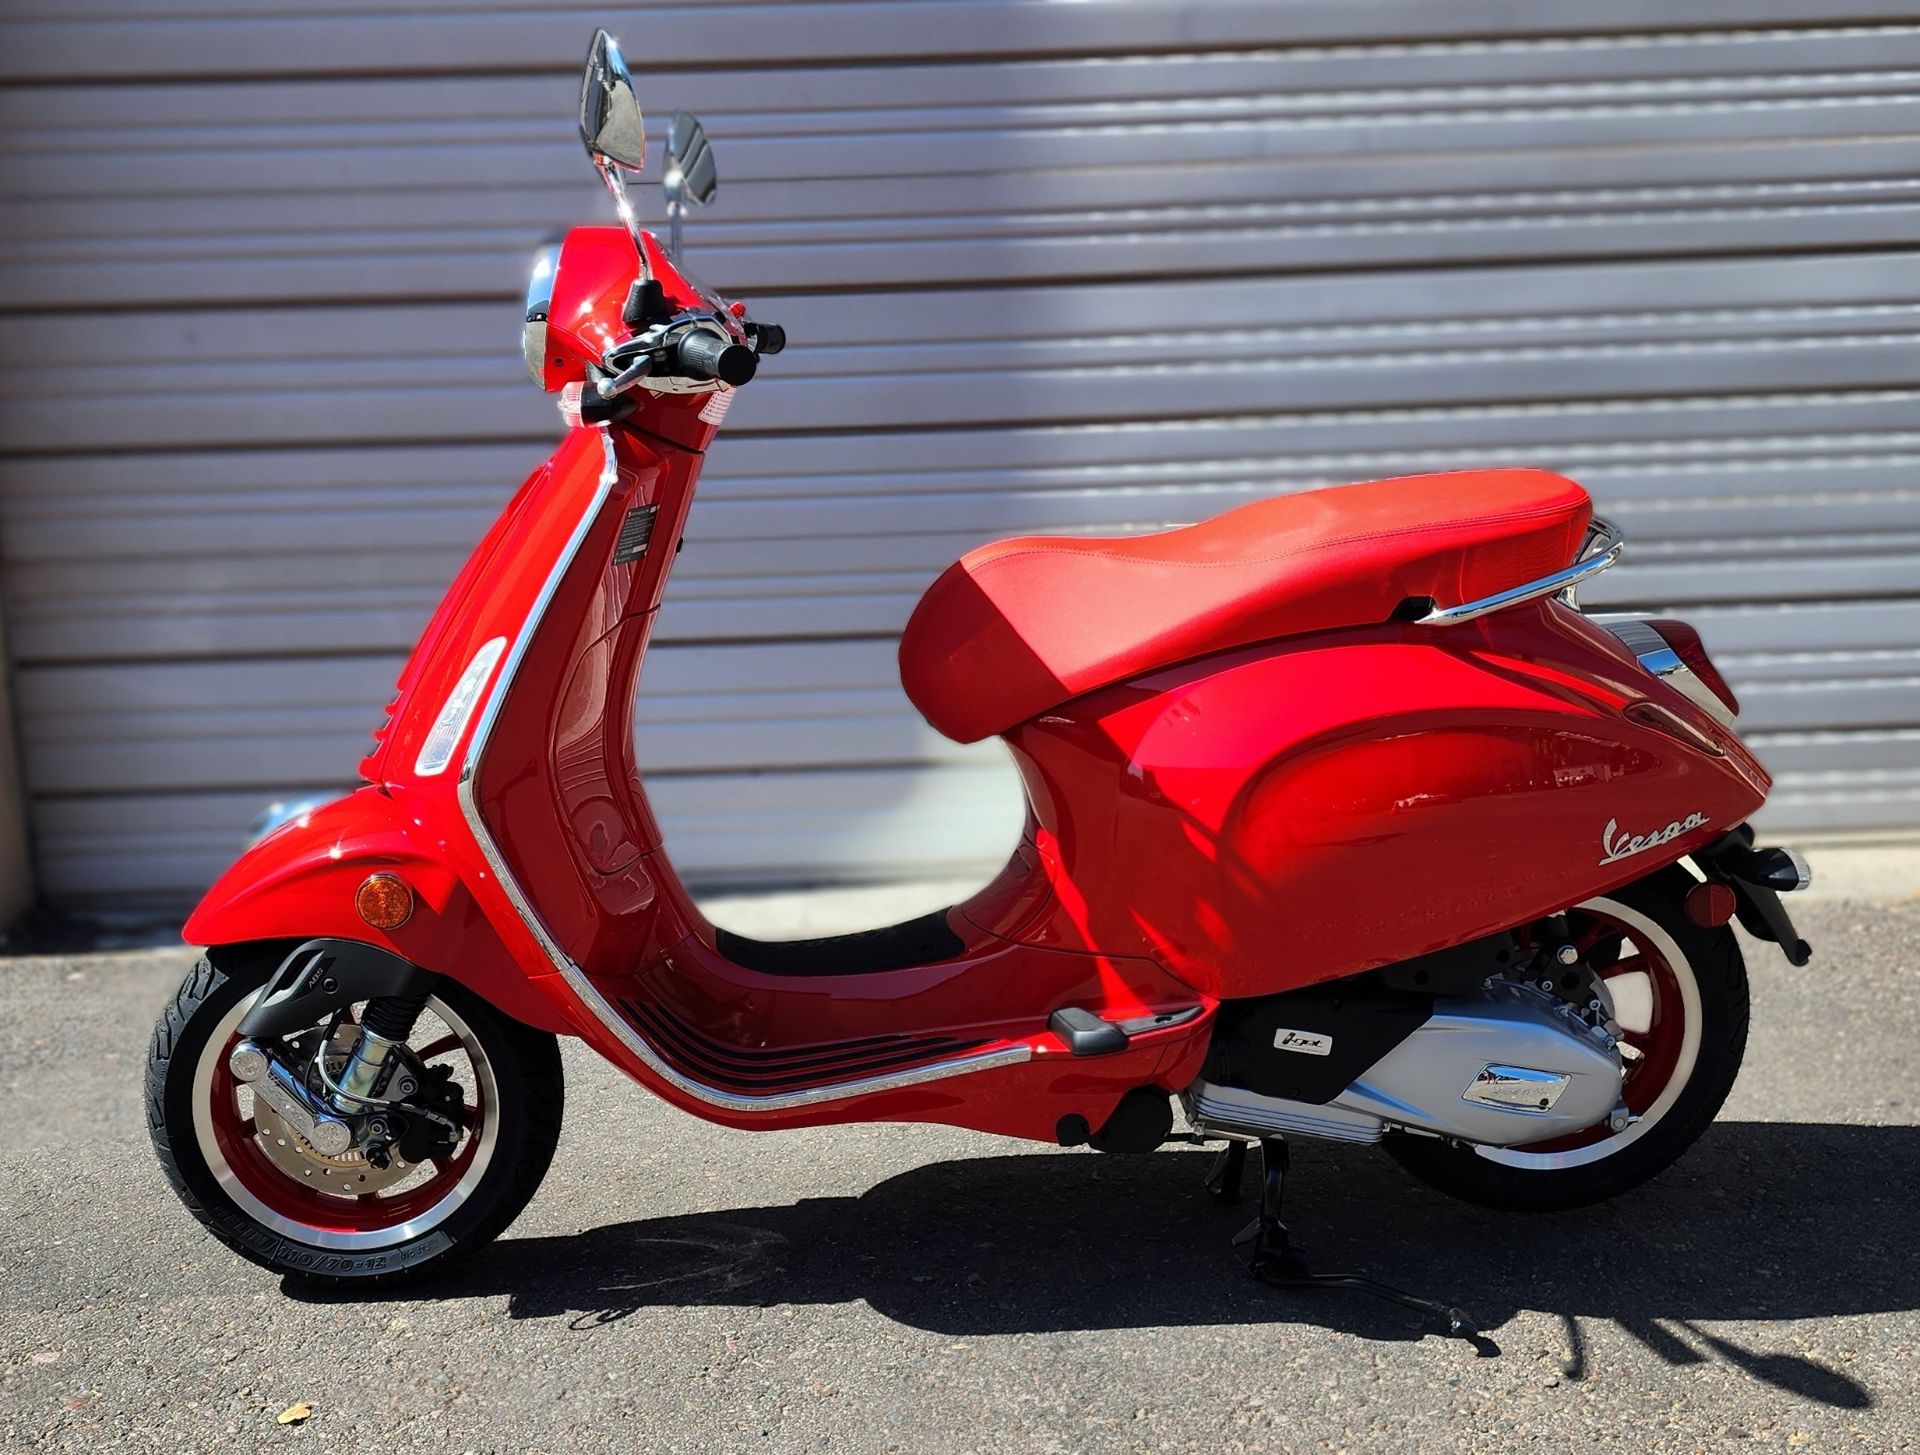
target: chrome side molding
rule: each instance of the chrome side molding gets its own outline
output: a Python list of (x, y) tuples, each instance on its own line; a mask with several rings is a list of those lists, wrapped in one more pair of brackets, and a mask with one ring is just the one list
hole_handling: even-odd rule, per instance
[(1032, 1056), (1031, 1044), (1022, 1043), (841, 1082), (772, 1093), (739, 1092), (706, 1084), (678, 1070), (625, 1018), (551, 934), (504, 857), (483, 816), (478, 799), (478, 775), (493, 728), (530, 643), (601, 510), (618, 482), (618, 463), (610, 434), (601, 428), (604, 468), (571, 536), (551, 570), (497, 674), (472, 733), (457, 786), (458, 802), (476, 845), (518, 918), (587, 1010), (638, 1059), (663, 1080), (691, 1098), (724, 1110), (743, 1113), (774, 1112), (922, 1084), (930, 1081), (1027, 1062)]
[(1581, 583), (1614, 565), (1624, 548), (1624, 540), (1613, 524), (1594, 516), (1575, 562), (1558, 571), (1489, 596), (1448, 607), (1435, 605), (1424, 615), (1413, 619), (1417, 625), (1444, 626), (1460, 624), (1509, 607), (1546, 596), (1564, 593), (1572, 605), (1574, 589)]
[(1703, 681), (1655, 628), (1643, 619), (1630, 618), (1616, 621), (1604, 620), (1600, 623), (1634, 655), (1644, 670), (1666, 682), (1723, 727), (1731, 728), (1735, 715), (1725, 702)]

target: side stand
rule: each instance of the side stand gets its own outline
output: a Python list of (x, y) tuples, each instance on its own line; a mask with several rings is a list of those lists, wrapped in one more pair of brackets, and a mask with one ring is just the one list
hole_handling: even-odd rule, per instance
[[(1481, 1344), (1483, 1340), (1471, 1317), (1463, 1309), (1411, 1294), (1377, 1280), (1353, 1274), (1311, 1272), (1293, 1247), (1281, 1214), (1290, 1154), (1285, 1140), (1276, 1136), (1261, 1139), (1263, 1172), (1260, 1214), (1232, 1240), (1244, 1257), (1253, 1276), (1262, 1283), (1281, 1289), (1343, 1289), (1361, 1292), (1428, 1315), (1445, 1324), (1449, 1333)], [(1220, 1155), (1206, 1185), (1217, 1201), (1236, 1201), (1245, 1160), (1245, 1144), (1234, 1142)]]

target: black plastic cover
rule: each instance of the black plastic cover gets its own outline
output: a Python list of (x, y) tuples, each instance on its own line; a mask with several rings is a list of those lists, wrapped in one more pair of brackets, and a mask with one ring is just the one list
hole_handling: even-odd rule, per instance
[(1804, 966), (1811, 958), (1811, 946), (1800, 937), (1776, 890), (1763, 880), (1770, 863), (1765, 851), (1755, 851), (1752, 826), (1742, 824), (1705, 848), (1694, 851), (1692, 858), (1709, 877), (1726, 884), (1735, 892), (1737, 916), (1742, 927), (1757, 938), (1776, 942), (1791, 965)]
[(336, 1011), (358, 1002), (388, 996), (426, 995), (439, 977), (380, 947), (342, 939), (322, 938), (307, 941), (292, 951), (263, 988), (257, 1001), (238, 1026), (238, 1034), (252, 1038), (280, 1038), (314, 1026)]
[(1049, 1019), (1049, 1027), (1067, 1046), (1074, 1057), (1107, 1055), (1126, 1050), (1130, 1044), (1130, 1036), (1118, 1026), (1105, 1020), (1093, 1012), (1079, 1007), (1067, 1007), (1055, 1011)]
[(1133, 1087), (1126, 1092), (1106, 1122), (1087, 1139), (1096, 1150), (1117, 1153), (1142, 1153), (1154, 1151), (1165, 1142), (1172, 1129), (1173, 1118), (1170, 1094), (1156, 1086)]
[(1371, 975), (1333, 982), (1256, 1000), (1222, 1004), (1204, 1075), (1208, 1081), (1245, 1088), (1262, 1095), (1310, 1103), (1329, 1102), (1429, 1019), (1436, 998), (1430, 994), (1389, 989)]

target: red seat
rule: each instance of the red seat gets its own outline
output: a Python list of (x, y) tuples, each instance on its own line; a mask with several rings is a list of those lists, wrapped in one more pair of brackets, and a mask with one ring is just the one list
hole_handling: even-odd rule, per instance
[(1573, 481), (1536, 469), (1502, 469), (1425, 475), (1317, 490), (1255, 502), (1191, 526), (1136, 537), (1022, 537), (972, 550), (937, 578), (916, 607), (899, 645), (903, 686), (929, 723), (952, 739), (968, 742), (999, 733), (1072, 697), (1177, 662), (1247, 643), (1386, 620), (1408, 598), (1431, 598), (1446, 606), (1490, 595), (1567, 566), (1582, 542), (1591, 514), (1589, 496)]

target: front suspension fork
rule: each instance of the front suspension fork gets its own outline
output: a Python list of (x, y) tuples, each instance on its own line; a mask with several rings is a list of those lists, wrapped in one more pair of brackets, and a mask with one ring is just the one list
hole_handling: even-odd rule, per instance
[[(351, 1116), (380, 1101), (391, 1075), (400, 1063), (395, 1049), (405, 1043), (429, 997), (424, 993), (386, 996), (369, 1001), (363, 1014), (358, 1036), (337, 1081), (329, 1083), (329, 1101), (337, 1112)], [(410, 1088), (402, 1087), (403, 1096)]]

